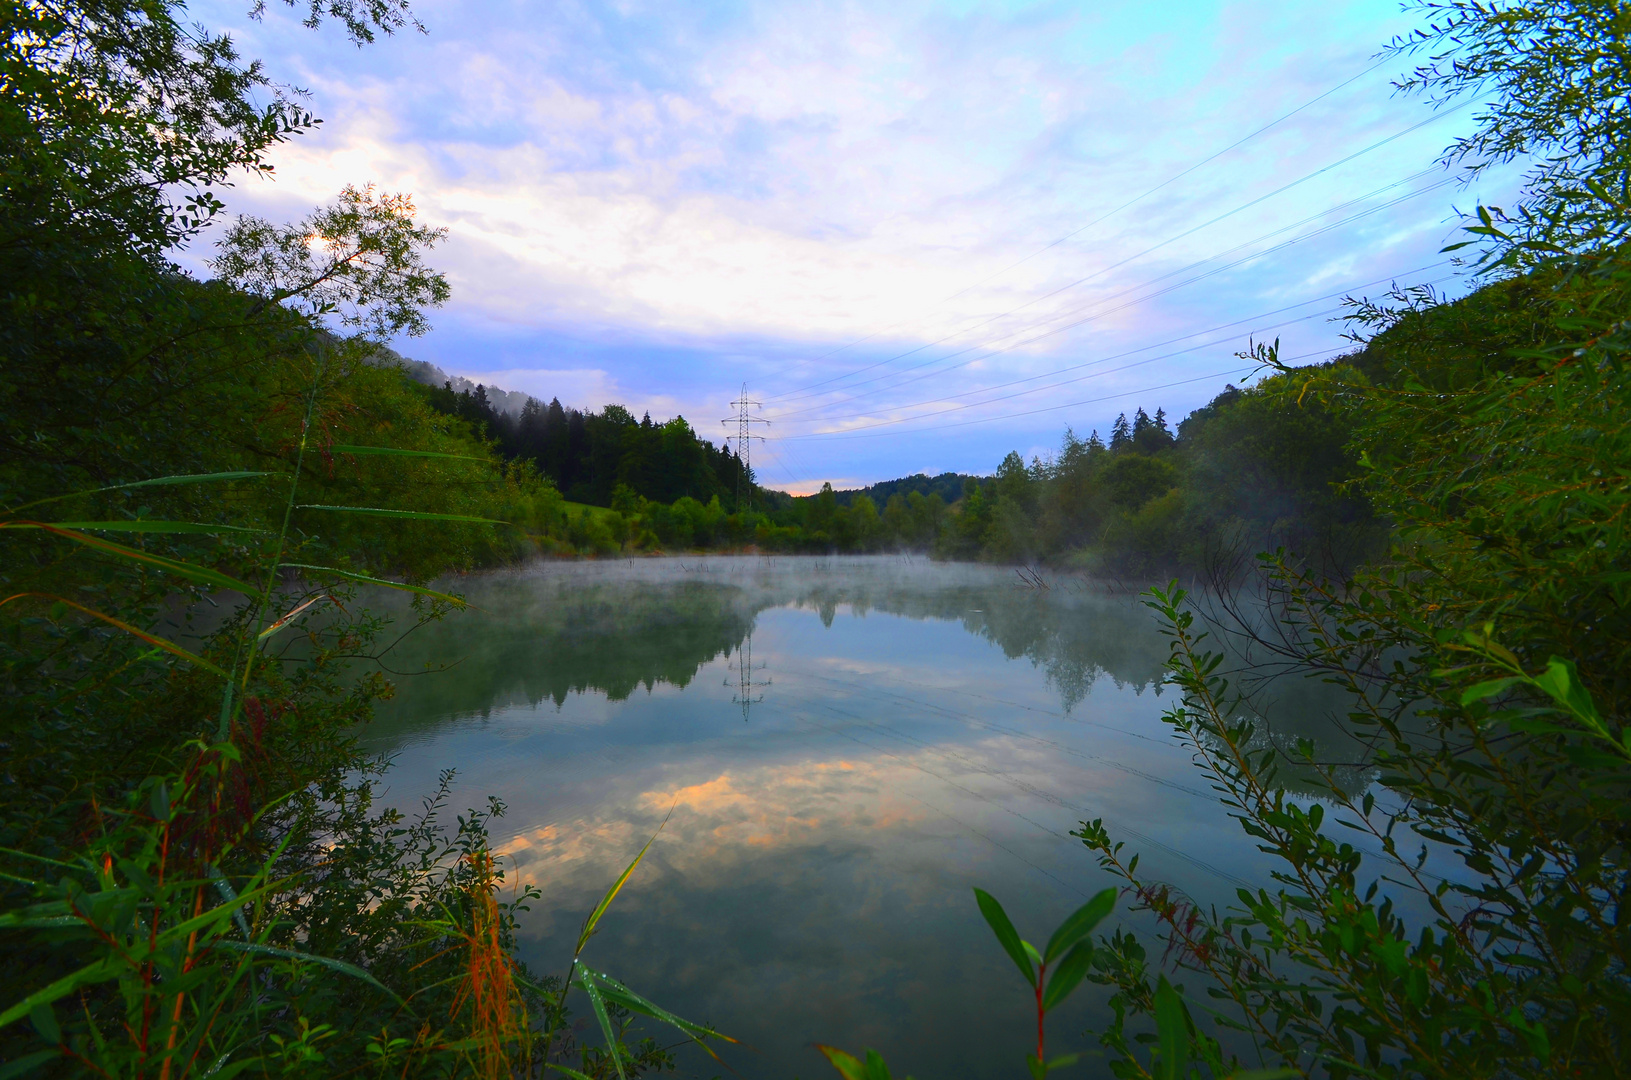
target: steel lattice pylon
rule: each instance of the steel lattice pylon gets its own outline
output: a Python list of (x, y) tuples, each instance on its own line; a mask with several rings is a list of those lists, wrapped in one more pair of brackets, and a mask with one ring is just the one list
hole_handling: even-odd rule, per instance
[(760, 407), (763, 403), (748, 399), (744, 382), (739, 398), (730, 404), (738, 410), (735, 416), (720, 421), (727, 427), (734, 423), (737, 427), (737, 433), (734, 437), (737, 442), (737, 452), (741, 465), (736, 479), (735, 510), (740, 514), (743, 510), (743, 485), (746, 484), (746, 507), (749, 513), (752, 509), (753, 476), (751, 465), (751, 443), (755, 440), (764, 441), (764, 436), (753, 434), (751, 426), (756, 423), (769, 424), (769, 420), (750, 414), (750, 408)]

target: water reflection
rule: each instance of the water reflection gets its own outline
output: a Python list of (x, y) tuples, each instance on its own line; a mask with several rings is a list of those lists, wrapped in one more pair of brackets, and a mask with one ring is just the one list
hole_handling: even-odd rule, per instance
[[(1016, 587), (1011, 573), (1005, 569), (938, 565), (908, 558), (841, 559), (725, 558), (705, 560), (642, 560), (628, 563), (546, 564), (529, 572), (476, 577), (456, 583), (477, 609), (419, 630), (392, 661), (394, 668), (432, 670), (457, 662), (458, 674), (414, 684), (393, 716), (424, 718), (482, 714), (520, 702), (563, 704), (571, 694), (597, 690), (615, 702), (660, 683), (684, 688), (704, 664), (739, 653), (750, 641), (757, 613), (780, 606), (813, 611), (829, 629), (841, 609), (860, 618), (873, 611), (914, 620), (948, 620), (997, 645), (1008, 659), (1024, 658), (1043, 671), (1066, 713), (1074, 709), (1100, 678), (1141, 691), (1159, 682), (1165, 642), (1135, 601), (1107, 598), (1082, 588), (1045, 593)], [(755, 698), (754, 682), (738, 671), (738, 696)]]
[[(772, 685), (773, 680), (764, 674), (769, 664), (763, 663), (755, 666), (753, 659), (753, 631), (751, 625), (737, 649), (737, 668), (736, 691), (732, 701), (741, 708), (743, 722), (749, 722), (752, 705), (760, 703), (764, 700), (763, 688)], [(721, 685), (731, 685), (728, 676)]]
[[(541, 971), (559, 970), (585, 912), (672, 808), (668, 826), (590, 947), (589, 959), (691, 1017), (716, 1023), (754, 1048), (729, 1059), (743, 1077), (827, 1076), (811, 1042), (877, 1046), (904, 1075), (1013, 1076), (1027, 1044), (1025, 991), (978, 917), (969, 887), (994, 890), (1024, 927), (1047, 928), (1107, 881), (1070, 831), (1083, 818), (1100, 817), (1146, 855), (1144, 865), (1203, 899), (1222, 900), (1266, 868), (1160, 724), (1156, 690), (1167, 644), (1136, 598), (1017, 587), (1010, 571), (899, 560), (778, 558), (552, 565), (460, 583), (479, 610), (422, 629), (402, 643), (393, 668), (454, 667), (406, 679), (367, 737), (396, 756), (391, 796), (407, 808), (451, 765), (469, 804), (496, 793), (511, 806), (497, 838), (518, 875), (544, 894), (522, 924), (527, 957)], [(1088, 1048), (1078, 1034), (1104, 1004), (1085, 989), (1051, 1024), (1059, 1051)]]

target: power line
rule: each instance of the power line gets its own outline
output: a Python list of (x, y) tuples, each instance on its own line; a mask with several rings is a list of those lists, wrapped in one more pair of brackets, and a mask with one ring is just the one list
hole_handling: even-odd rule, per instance
[(1135, 254), (1104, 267), (1009, 310), (990, 317), (977, 324), (873, 364), (804, 388), (772, 396), (773, 401), (800, 396), (813, 387), (841, 380), (912, 355), (1016, 313), (1102, 276), (1305, 183), (1465, 108), (1473, 103), (1469, 100), (1452, 108), (1439, 112), (1269, 192), (1170, 237)]
[[(1001, 397), (972, 402), (936, 412), (901, 418), (890, 422), (897, 423), (946, 415), (950, 413), (1058, 388), (1088, 379), (1129, 370), (1162, 360), (1170, 359), (1222, 345), (1225, 339), (1199, 343), (1189, 347), (1142, 360), (1116, 368), (1096, 372), (1077, 378), (1033, 388)], [(951, 402), (958, 397), (1004, 388), (1047, 376), (1036, 376), (1029, 379), (983, 388), (963, 394), (895, 406), (897, 410)], [(1293, 319), (1256, 328), (1252, 331), (1252, 335), (1282, 328), (1332, 314), (1342, 309), (1338, 306), (1324, 309)], [(1070, 370), (1096, 366), (1161, 346), (1149, 346), (1074, 366)], [(876, 413), (853, 413), (807, 420), (801, 423), (822, 423), (876, 416)]]
[[(1286, 313), (1311, 304), (1343, 297), (1356, 291), (1449, 265), (1452, 259), (1439, 262), (1348, 287), (1342, 290), (1235, 321), (1171, 338), (1164, 341), (1144, 346), (1036, 375), (931, 399), (893, 406), (896, 410), (953, 401), (975, 394), (998, 390), (1090, 367), (1200, 336), (1231, 329), (1244, 324)], [(1255, 328), (1253, 334), (1277, 328), (1341, 310), (1339, 306), (1286, 322)], [(803, 420), (782, 421), (794, 423), (819, 423), (867, 415), (863, 413), (820, 417)], [(1455, 277), (1451, 275), (1446, 278), (1437, 279), (1433, 284)]]
[[(1381, 67), (1389, 61), (1384, 59), (1255, 130), (1226, 147), (1197, 162), (1077, 229), (1047, 244), (1021, 259), (946, 297), (926, 314), (1070, 239), (1095, 226), (1221, 157)], [(876, 336), (884, 331), (876, 331), (812, 358), (812, 362), (823, 359)], [(812, 384), (818, 387), (843, 376)]]
[[(1115, 394), (1012, 413), (974, 419), (957, 423), (914, 428), (906, 432), (891, 432), (872, 435), (853, 435), (849, 432), (866, 430), (866, 428), (854, 428), (844, 432), (820, 433), (782, 437), (782, 441), (820, 439), (874, 438), (951, 429), (1007, 419), (1012, 419), (1133, 396), (1255, 370), (1254, 367), (1239, 366), (1216, 373)], [(1286, 357), (1285, 363), (1346, 352), (1349, 347), (1343, 346)], [(873, 428), (886, 426), (907, 421), (884, 421), (867, 427)], [(907, 419), (924, 419), (928, 417), (915, 417)]]
[(1111, 210), (1083, 226), (954, 295), (955, 298), (1020, 265), (1128, 208), (1160, 190), (1230, 152), (1240, 146), (1388, 63), (1388, 59), (1384, 59), (1249, 134)]
[[(889, 386), (869, 391), (890, 390), (965, 367), (980, 360), (1019, 348), (1055, 334), (1107, 316), (1170, 293), (1188, 285), (1266, 256), (1363, 218), (1452, 183), (1453, 179), (1447, 178), (1443, 181), (1332, 223), (1259, 252), (1254, 253), (1162, 289), (1136, 298), (1116, 307), (1098, 311), (1084, 318), (1008, 346), (990, 349), (959, 364), (903, 379)], [(898, 375), (908, 375), (913, 372), (978, 350), (1044, 326), (1048, 323), (1103, 305), (1178, 274), (1183, 273), (1265, 239), (1371, 197), (1380, 192), (1417, 178), (1425, 173), (1419, 173), (1359, 198), (1307, 218), (1292, 225), (1277, 229), (1223, 252), (1082, 306), (1061, 312), (983, 343), (970, 346), (908, 368), (853, 384), (845, 389), (852, 389)], [(784, 419), (806, 413), (819, 411), (864, 396), (859, 394), (853, 394), (819, 404), (782, 412), (777, 419)]]
[[(1128, 370), (1161, 360), (1183, 355), (1218, 345), (1222, 341), (1212, 341), (1140, 361), (1118, 368), (1097, 372), (1075, 379), (1064, 381), (1002, 397), (967, 403), (941, 412), (909, 417), (902, 417), (856, 428), (835, 432), (820, 432), (803, 435), (785, 436), (776, 441), (780, 443), (796, 439), (835, 438), (851, 437), (850, 432), (894, 425), (944, 416), (950, 413), (991, 404), (1001, 401), (1053, 389), (1082, 381)], [(962, 427), (999, 420), (1017, 418), (1131, 396), (1227, 375), (1232, 372), (1227, 371), (1211, 375), (1194, 378), (1128, 392), (1074, 402), (971, 420), (953, 424), (942, 424), (910, 429), (906, 432), (891, 432), (878, 435), (852, 436), (858, 438), (883, 437), (887, 435), (916, 433)], [(1191, 337), (1208, 334), (1253, 320), (1247, 319), (1188, 335), (1184, 335), (1159, 344), (1147, 346), (1112, 356), (1028, 378), (964, 393), (955, 397), (962, 397), (994, 389), (1001, 389), (1037, 379), (1107, 362)], [(1342, 292), (1321, 297), (1259, 316), (1266, 317), (1335, 296), (1345, 295), (1356, 289), (1367, 288), (1385, 281), (1396, 280), (1400, 275), (1391, 276), (1351, 287)], [(1284, 359), (1286, 363), (1345, 352), (1349, 346), (1341, 346), (1333, 348), (1309, 352)], [(1342, 309), (1338, 307), (1258, 329), (1270, 330), (1297, 323), (1326, 314), (1330, 314)], [(1452, 260), (1445, 260), (1438, 263), (1407, 272), (1412, 274), (1448, 264)], [(1429, 283), (1436, 284), (1453, 279), (1456, 275), (1451, 274)], [(945, 398), (917, 404), (933, 404), (953, 399)], [(817, 422), (843, 418), (823, 418)], [(864, 416), (869, 414), (853, 414), (857, 416)]]

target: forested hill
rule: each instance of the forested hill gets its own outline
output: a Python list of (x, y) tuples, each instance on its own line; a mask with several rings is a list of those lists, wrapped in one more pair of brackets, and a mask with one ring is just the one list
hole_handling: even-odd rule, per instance
[[(611, 404), (599, 412), (562, 406), (557, 397), (546, 404), (528, 396), (517, 414), (496, 408), (484, 385), (456, 392), (450, 381), (436, 388), (415, 382), (411, 384), (438, 412), (461, 417), (484, 428), (507, 458), (528, 460), (553, 481), (568, 501), (611, 507), (615, 490), (621, 485), (648, 500), (668, 504), (687, 496), (705, 504), (717, 496), (725, 507), (734, 509), (739, 489), (745, 498), (752, 479), (728, 445), (717, 446), (699, 436), (681, 415), (657, 424), (648, 414), (638, 421), (623, 405)], [(766, 494), (753, 489), (762, 504)]]
[(947, 504), (953, 503), (962, 497), (967, 481), (982, 479), (971, 475), (952, 472), (944, 472), (933, 477), (920, 473), (897, 479), (879, 482), (864, 488), (837, 490), (834, 494), (839, 505), (849, 507), (859, 496), (866, 496), (879, 506), (886, 505), (891, 496), (898, 494), (903, 497), (916, 493), (925, 497), (937, 495)]

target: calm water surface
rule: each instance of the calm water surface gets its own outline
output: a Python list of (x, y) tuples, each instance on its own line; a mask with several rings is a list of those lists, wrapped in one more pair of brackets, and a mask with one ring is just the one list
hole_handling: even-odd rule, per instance
[[(899, 1076), (1019, 1077), (1032, 1030), (1026, 989), (978, 915), (970, 888), (996, 893), (1027, 937), (1042, 941), (1063, 916), (1111, 881), (1070, 830), (1100, 816), (1153, 873), (1203, 899), (1224, 900), (1240, 882), (1264, 879), (1264, 865), (1158, 718), (1171, 699), (1157, 693), (1166, 640), (1138, 600), (1081, 589), (1026, 590), (1010, 570), (940, 565), (898, 557), (836, 559), (743, 557), (548, 564), (457, 583), (479, 608), (410, 634), (389, 660), (395, 670), (447, 669), (405, 677), (366, 735), (372, 748), (393, 754), (389, 800), (408, 809), (434, 788), (441, 770), (456, 769), (455, 807), (480, 805), (490, 793), (509, 805), (493, 836), (519, 877), (543, 893), (522, 920), (524, 956), (537, 972), (561, 972), (585, 914), (672, 808), (672, 818), (584, 955), (587, 962), (691, 1019), (709, 1022), (743, 1041), (723, 1056), (745, 1078), (835, 1075), (811, 1044), (882, 1050)], [(1104, 991), (1087, 985), (1049, 1021), (1050, 1053), (1091, 1048), (1082, 1031), (1104, 1017)], [(712, 1077), (721, 1069), (693, 1051), (681, 1055), (682, 1070)]]

